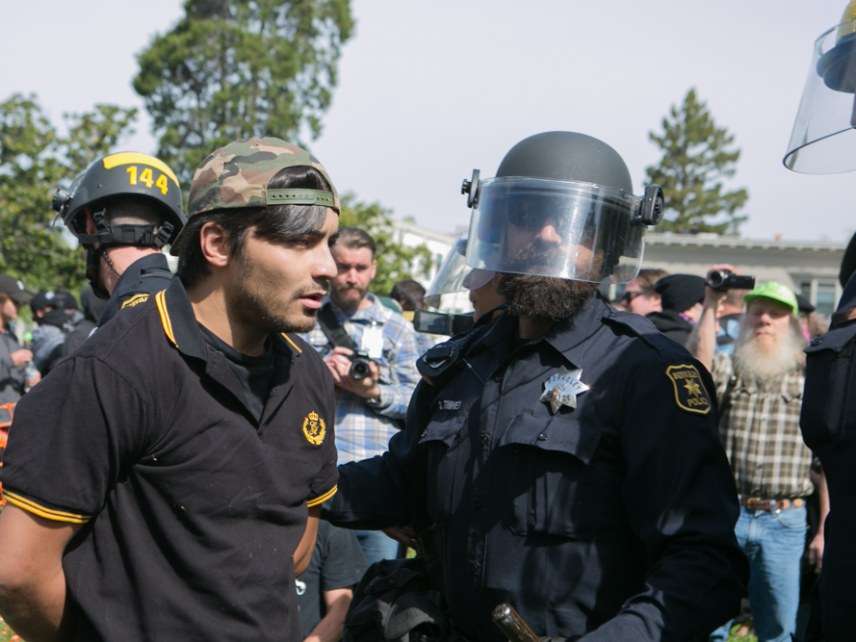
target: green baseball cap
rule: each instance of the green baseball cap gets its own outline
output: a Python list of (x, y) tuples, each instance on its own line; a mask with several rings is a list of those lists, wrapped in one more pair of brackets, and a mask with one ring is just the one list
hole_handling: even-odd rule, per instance
[(759, 284), (752, 290), (744, 296), (744, 300), (747, 305), (754, 300), (761, 298), (768, 299), (788, 307), (795, 317), (798, 313), (798, 303), (793, 290), (779, 283), (772, 281), (767, 281)]

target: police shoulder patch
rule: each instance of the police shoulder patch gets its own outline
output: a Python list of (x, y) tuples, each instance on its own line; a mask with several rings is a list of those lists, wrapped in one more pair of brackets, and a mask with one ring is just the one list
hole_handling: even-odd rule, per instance
[(699, 372), (693, 364), (678, 364), (668, 366), (665, 371), (673, 386), (676, 405), (683, 410), (696, 414), (705, 415), (710, 413), (712, 404)]
[(149, 299), (150, 295), (149, 293), (140, 293), (132, 296), (122, 302), (120, 309), (132, 308), (145, 302)]
[(320, 446), (324, 441), (326, 434), (326, 421), (315, 411), (311, 411), (305, 417), (302, 424), (302, 431), (305, 438), (309, 443), (315, 446)]

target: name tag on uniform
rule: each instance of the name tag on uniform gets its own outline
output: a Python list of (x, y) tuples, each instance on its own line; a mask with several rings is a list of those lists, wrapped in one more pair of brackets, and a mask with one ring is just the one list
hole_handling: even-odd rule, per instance
[(379, 360), (383, 354), (383, 326), (378, 324), (372, 324), (364, 329), (361, 341), (361, 351), (367, 354), (370, 359), (375, 360)]

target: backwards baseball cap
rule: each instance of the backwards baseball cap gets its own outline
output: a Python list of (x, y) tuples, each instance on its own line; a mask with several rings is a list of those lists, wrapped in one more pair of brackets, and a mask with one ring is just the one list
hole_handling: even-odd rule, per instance
[(7, 275), (0, 275), (0, 294), (4, 294), (10, 298), (18, 305), (22, 305), (28, 303), (32, 297), (32, 293), (26, 290), (23, 283), (19, 280)]
[[(307, 151), (298, 146), (273, 137), (264, 137), (234, 142), (218, 149), (207, 156), (194, 174), (190, 190), (188, 208), (188, 218), (212, 211), (236, 208), (251, 208), (278, 205), (314, 205), (331, 208), (340, 213), (340, 201), (327, 172), (318, 160)], [(271, 188), (268, 183), (282, 170), (291, 167), (312, 167), (320, 173), (330, 187), (330, 191), (302, 188)], [(179, 245), (183, 232), (173, 244), (172, 254)]]
[(753, 301), (762, 298), (768, 299), (788, 307), (793, 315), (798, 315), (798, 303), (794, 292), (789, 288), (779, 283), (772, 281), (767, 281), (759, 284), (752, 290), (745, 295), (744, 300), (747, 305)]

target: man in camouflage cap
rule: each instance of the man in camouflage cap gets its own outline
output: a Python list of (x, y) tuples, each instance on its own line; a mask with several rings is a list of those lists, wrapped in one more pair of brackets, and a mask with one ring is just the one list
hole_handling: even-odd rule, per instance
[(299, 639), (293, 578), (310, 560), (320, 505), (335, 494), (337, 477), (333, 429), (335, 404), (333, 382), (319, 355), (293, 333), (310, 329), (335, 268), (327, 240), (337, 230), (339, 202), (327, 172), (306, 151), (277, 139), (263, 138), (227, 145), (207, 157), (192, 179), (188, 223), (171, 249), (179, 258), (178, 275), (166, 289), (107, 324), (19, 405), (1, 476), (9, 504), (0, 515), (0, 587), (2, 616), (26, 639), (55, 639), (62, 622), (62, 639), (91, 641), (181, 639), (273, 641)]

